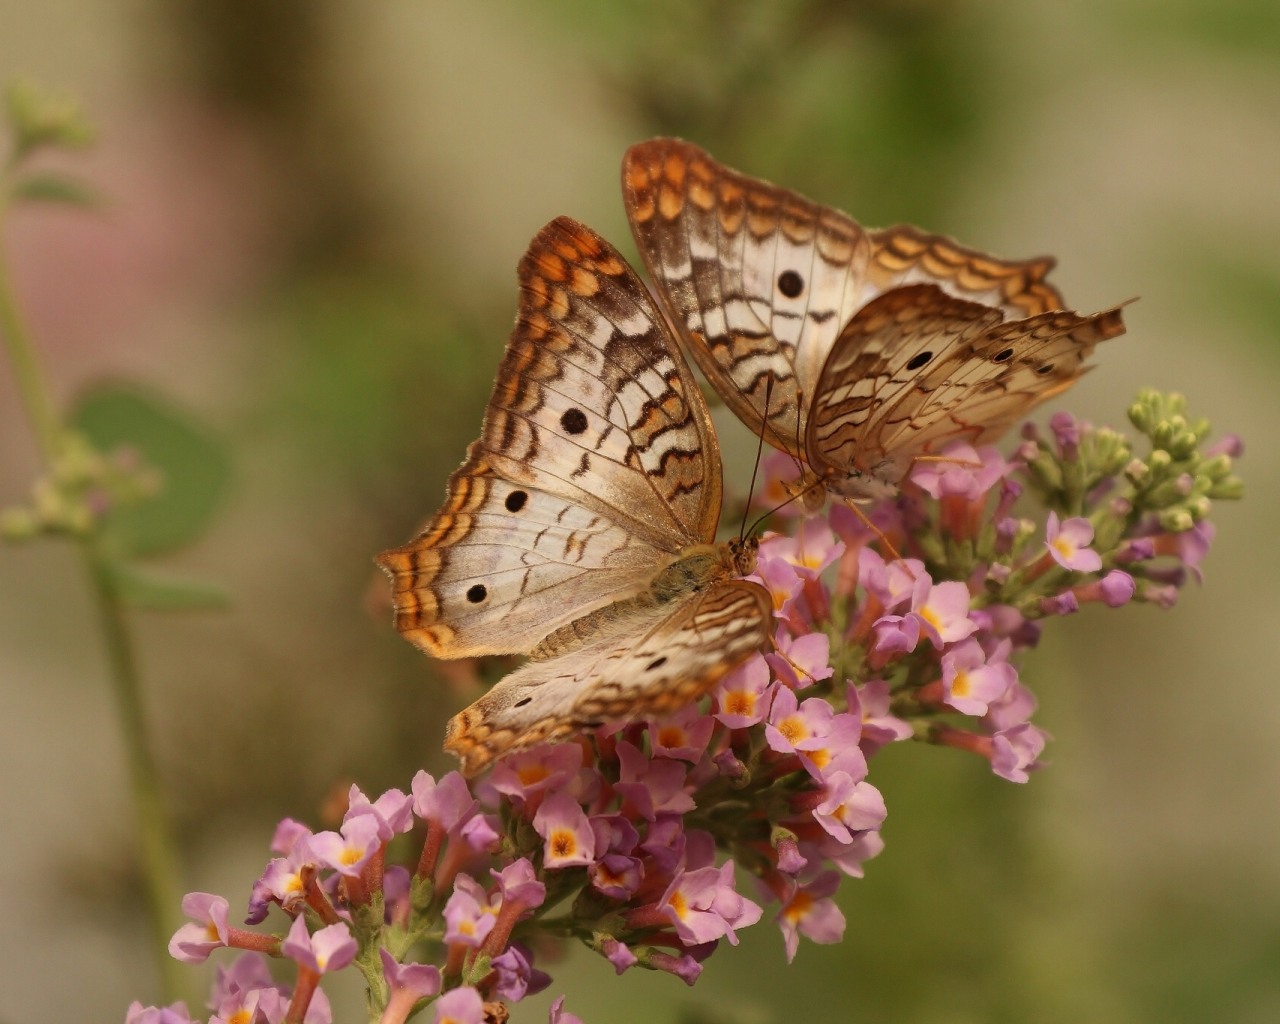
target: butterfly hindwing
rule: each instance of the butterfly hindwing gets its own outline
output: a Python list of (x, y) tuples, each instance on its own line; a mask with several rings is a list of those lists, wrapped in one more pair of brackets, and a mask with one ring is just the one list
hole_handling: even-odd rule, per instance
[(755, 583), (728, 580), (669, 604), (636, 608), (623, 613), (601, 637), (563, 656), (530, 662), (501, 680), (490, 692), (450, 721), (445, 747), (462, 758), (464, 774), (474, 775), (500, 754), (552, 742), (602, 722), (665, 714), (676, 710), (707, 692), (719, 679), (769, 639), (773, 612), (768, 594)]
[(1119, 308), (1088, 316), (1059, 310), (1002, 323), (1000, 309), (954, 298), (935, 285), (919, 284), (896, 288), (868, 303), (845, 328), (831, 354), (817, 389), (806, 438), (807, 459), (819, 471), (831, 471), (836, 482), (848, 475), (853, 496), (863, 496), (867, 477), (895, 486), (918, 454), (936, 452), (956, 438), (978, 445), (994, 438), (1038, 403), (1067, 389), (1085, 370), (1084, 363), (1098, 342), (1124, 332)]

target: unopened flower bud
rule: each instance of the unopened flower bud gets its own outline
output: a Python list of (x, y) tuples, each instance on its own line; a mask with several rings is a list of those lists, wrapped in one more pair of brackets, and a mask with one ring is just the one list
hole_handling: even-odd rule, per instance
[(1144, 480), (1149, 472), (1149, 468), (1146, 462), (1140, 459), (1134, 458), (1125, 468), (1125, 474), (1133, 483), (1138, 484)]
[(1003, 586), (1008, 580), (1012, 572), (1011, 566), (996, 562), (991, 564), (988, 568), (986, 575), (986, 580), (998, 586)]
[(1195, 482), (1192, 476), (1187, 473), (1181, 473), (1175, 482), (1175, 487), (1178, 492), (1184, 496), (1191, 495)]
[(1078, 599), (1073, 591), (1069, 590), (1060, 594), (1040, 599), (1039, 608), (1043, 615), (1064, 615), (1076, 612), (1079, 608)]
[(1167, 610), (1176, 604), (1178, 597), (1178, 589), (1172, 585), (1148, 583), (1144, 581), (1143, 585), (1138, 588), (1135, 598), (1140, 601), (1157, 604), (1162, 608)]
[(1170, 532), (1177, 533), (1184, 532), (1191, 529), (1194, 525), (1194, 520), (1190, 512), (1183, 508), (1170, 508), (1162, 511), (1159, 516), (1159, 521), (1162, 528)]
[(1109, 506), (1109, 511), (1111, 515), (1120, 518), (1128, 516), (1133, 510), (1132, 502), (1125, 498), (1119, 497), (1112, 500)]
[(1204, 451), (1204, 456), (1209, 459), (1224, 456), (1232, 459), (1241, 457), (1244, 453), (1244, 446), (1240, 436), (1233, 434), (1227, 434)]

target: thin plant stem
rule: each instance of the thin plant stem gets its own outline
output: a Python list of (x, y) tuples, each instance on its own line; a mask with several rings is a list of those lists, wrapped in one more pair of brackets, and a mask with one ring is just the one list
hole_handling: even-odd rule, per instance
[[(156, 963), (166, 1003), (186, 998), (187, 979), (179, 963), (167, 954), (168, 939), (182, 922), (179, 912), (180, 893), (178, 863), (171, 827), (163, 799), (145, 715), (134, 644), (110, 559), (97, 535), (92, 532), (78, 543), (98, 612), (123, 739), (143, 865), (149, 925)], [(47, 469), (52, 470), (60, 453), (63, 431), (12, 291), (5, 261), (0, 253), (0, 331), (17, 386)], [(0, 204), (0, 221), (6, 211)]]

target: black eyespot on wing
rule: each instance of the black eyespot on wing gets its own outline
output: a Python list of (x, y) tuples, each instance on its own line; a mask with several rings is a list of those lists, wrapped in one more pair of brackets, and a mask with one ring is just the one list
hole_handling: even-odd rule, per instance
[(780, 274), (777, 283), (778, 290), (787, 298), (797, 298), (802, 292), (804, 288), (803, 278), (795, 270), (788, 270)]
[(646, 671), (652, 671), (662, 666), (667, 660), (666, 656), (660, 656), (646, 666)]
[(927, 350), (919, 353), (910, 359), (906, 365), (906, 369), (912, 371), (916, 370), (927, 364), (932, 357), (932, 352)]
[(1035, 372), (1040, 375), (1045, 375), (1051, 372), (1053, 368), (1053, 364), (1046, 364), (1039, 367)]
[(522, 707), (532, 702), (532, 697), (525, 697), (514, 703), (513, 707), (518, 708)]
[(584, 412), (577, 408), (570, 408), (561, 415), (561, 425), (566, 432), (572, 435), (577, 435), (582, 433), (587, 429), (588, 421)]
[(487, 588), (482, 584), (475, 584), (467, 590), (466, 597), (471, 603), (476, 604), (483, 602), (487, 596)]
[(1014, 350), (1011, 348), (1007, 348), (997, 353), (992, 359), (997, 362), (1004, 362), (1011, 358)]
[(514, 490), (508, 494), (505, 500), (505, 506), (508, 511), (514, 513), (519, 512), (526, 504), (528, 497), (527, 491), (519, 490)]

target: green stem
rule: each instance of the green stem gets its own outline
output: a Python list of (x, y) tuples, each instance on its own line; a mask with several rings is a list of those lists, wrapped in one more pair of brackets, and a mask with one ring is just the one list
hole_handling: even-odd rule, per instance
[[(181, 925), (179, 875), (172, 833), (162, 797), (145, 718), (134, 647), (111, 563), (98, 538), (92, 534), (80, 540), (80, 548), (98, 610), (123, 737), (144, 869), (147, 905), (155, 957), (165, 1002), (187, 998), (187, 980), (180, 963), (168, 955), (167, 946), (172, 933)], [(53, 471), (60, 453), (63, 429), (46, 386), (36, 355), (14, 298), (5, 262), (0, 252), (0, 333), (13, 370), (15, 382), (29, 417), (46, 467)], [(7, 210), (0, 200), (0, 220)]]

